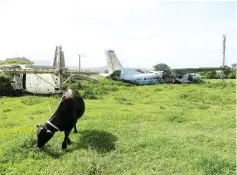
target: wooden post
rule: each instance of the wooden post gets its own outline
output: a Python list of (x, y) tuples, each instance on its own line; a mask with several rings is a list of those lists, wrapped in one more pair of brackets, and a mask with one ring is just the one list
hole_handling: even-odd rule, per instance
[(79, 73), (81, 70), (81, 57), (79, 53)]
[[(222, 66), (224, 69), (225, 65), (225, 53), (226, 41), (226, 37), (227, 36), (223, 35), (223, 61)], [(222, 74), (221, 82), (224, 82), (224, 71), (223, 69)]]

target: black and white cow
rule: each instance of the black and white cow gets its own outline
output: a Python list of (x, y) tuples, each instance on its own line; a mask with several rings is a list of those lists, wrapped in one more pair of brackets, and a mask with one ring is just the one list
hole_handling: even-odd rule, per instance
[(65, 135), (64, 139), (62, 143), (62, 148), (65, 149), (67, 148), (67, 144), (71, 144), (70, 143), (69, 135), (74, 126), (74, 131), (76, 134), (77, 130), (76, 125), (77, 121), (84, 113), (85, 109), (85, 105), (84, 101), (78, 92), (74, 90), (70, 89), (68, 89), (68, 90), (64, 92), (57, 110), (56, 111), (47, 122), (43, 125), (41, 124), (37, 125), (37, 147), (43, 147), (53, 136), (57, 131), (63, 131)]

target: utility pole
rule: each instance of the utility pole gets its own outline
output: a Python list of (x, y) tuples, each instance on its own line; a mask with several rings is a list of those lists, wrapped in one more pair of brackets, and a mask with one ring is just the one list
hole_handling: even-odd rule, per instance
[(81, 58), (83, 57), (87, 57), (84, 55), (79, 54), (79, 72), (81, 72)]
[(225, 65), (225, 53), (226, 41), (226, 37), (227, 36), (223, 35), (223, 68)]
[(81, 70), (81, 55), (79, 53), (79, 73)]
[[(223, 61), (222, 65), (223, 69), (225, 66), (225, 55), (226, 41), (226, 35), (223, 35)], [(224, 70), (222, 72), (222, 77), (221, 82), (224, 82)]]

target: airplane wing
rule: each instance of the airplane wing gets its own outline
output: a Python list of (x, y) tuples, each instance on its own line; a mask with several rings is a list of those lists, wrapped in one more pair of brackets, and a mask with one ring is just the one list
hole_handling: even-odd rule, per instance
[(64, 74), (68, 73), (79, 74), (91, 75), (92, 74), (98, 74), (95, 72), (83, 72), (75, 70), (70, 70), (67, 68), (66, 67), (58, 69), (56, 66), (48, 66), (30, 65), (4, 65), (0, 66), (0, 72), (5, 72), (15, 74), (35, 74), (57, 74), (59, 73)]
[(0, 65), (0, 69), (4, 69), (13, 68), (20, 68), (20, 65)]
[(36, 68), (26, 68), (28, 67), (23, 68), (20, 66), (14, 66), (10, 65), (12, 66), (0, 66), (0, 72), (5, 72), (14, 74), (18, 73), (16, 74), (27, 74), (25, 73), (30, 74), (41, 74), (54, 73), (56, 74), (60, 72), (60, 70), (53, 68), (40, 67)]
[(182, 74), (191, 73), (204, 72), (211, 71), (216, 70), (214, 71), (221, 70), (229, 69), (226, 67), (222, 68), (224, 67), (201, 67), (199, 68), (183, 68), (175, 69), (171, 69), (171, 73), (174, 74)]
[(184, 68), (176, 69), (172, 69), (172, 71), (178, 71), (193, 72), (201, 72), (213, 70), (223, 70), (227, 68), (219, 67), (201, 67), (199, 68)]

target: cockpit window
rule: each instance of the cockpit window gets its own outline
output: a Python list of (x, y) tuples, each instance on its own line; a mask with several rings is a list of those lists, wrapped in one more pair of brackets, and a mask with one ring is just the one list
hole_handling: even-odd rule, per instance
[(145, 72), (139, 69), (136, 69), (136, 71), (141, 73), (145, 73)]

